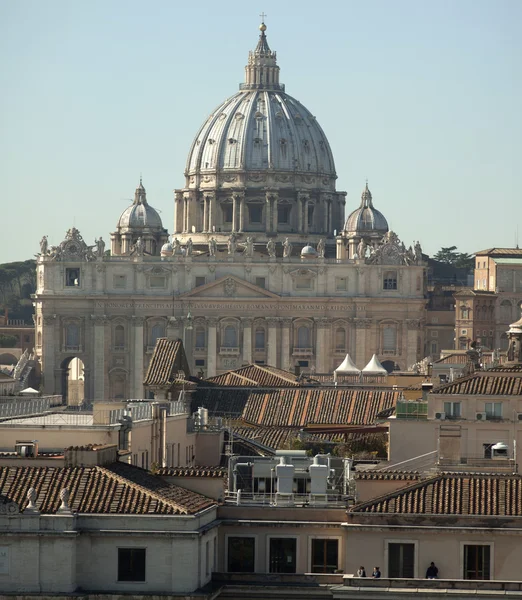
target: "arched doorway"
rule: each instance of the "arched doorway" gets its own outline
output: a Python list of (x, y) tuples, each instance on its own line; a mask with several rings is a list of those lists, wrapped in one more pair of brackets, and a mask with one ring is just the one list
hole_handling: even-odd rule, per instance
[(390, 360), (386, 360), (381, 363), (388, 373), (392, 373), (394, 371), (399, 370), (399, 367), (394, 361)]
[(82, 360), (77, 357), (68, 357), (61, 362), (62, 378), (61, 392), (63, 399), (63, 403), (69, 405), (76, 406), (82, 404), (85, 399), (85, 366)]
[(0, 366), (14, 366), (17, 364), (18, 360), (13, 354), (6, 352), (0, 354)]

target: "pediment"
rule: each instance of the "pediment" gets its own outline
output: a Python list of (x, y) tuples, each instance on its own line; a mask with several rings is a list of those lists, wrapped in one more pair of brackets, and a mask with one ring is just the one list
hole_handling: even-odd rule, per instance
[(247, 298), (257, 299), (262, 298), (279, 299), (280, 296), (267, 290), (233, 275), (228, 275), (196, 288), (180, 296), (180, 298), (188, 297), (197, 298), (216, 298), (231, 299), (238, 298), (243, 299)]

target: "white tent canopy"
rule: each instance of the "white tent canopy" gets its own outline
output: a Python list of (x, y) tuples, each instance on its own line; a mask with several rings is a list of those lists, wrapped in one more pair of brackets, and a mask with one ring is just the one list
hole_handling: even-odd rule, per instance
[(20, 391), (20, 395), (38, 395), (39, 393), (38, 391), (33, 388), (30, 387)]
[(349, 354), (346, 354), (346, 356), (342, 363), (335, 369), (334, 373), (338, 375), (356, 375), (360, 374), (360, 371), (352, 360)]
[(365, 375), (387, 375), (388, 373), (382, 365), (375, 354), (374, 354), (369, 362), (361, 372)]

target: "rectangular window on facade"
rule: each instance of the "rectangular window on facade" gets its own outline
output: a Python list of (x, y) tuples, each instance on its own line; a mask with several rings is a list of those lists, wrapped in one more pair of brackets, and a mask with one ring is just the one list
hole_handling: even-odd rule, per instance
[(338, 568), (338, 540), (330, 539), (312, 539), (311, 552), (311, 572), (316, 573), (334, 573)]
[(113, 277), (113, 287), (116, 289), (125, 289), (126, 287), (126, 275), (115, 274)]
[(80, 287), (80, 268), (65, 268), (65, 287)]
[(195, 362), (195, 366), (205, 367), (205, 359), (196, 359)]
[(388, 578), (414, 578), (415, 563), (415, 544), (411, 543), (388, 543)]
[(250, 223), (258, 223), (258, 224), (262, 222), (262, 207), (259, 205), (250, 205), (248, 206), (249, 214), (249, 219)]
[(502, 402), (486, 402), (485, 405), (486, 419), (502, 419)]
[(146, 575), (146, 548), (118, 548), (118, 581), (137, 582), (144, 582)]
[(255, 537), (228, 537), (227, 572), (242, 572), (253, 573), (255, 569)]
[(278, 206), (278, 223), (281, 224), (288, 224), (290, 221), (290, 206), (289, 206), (281, 205), (283, 206)]
[(264, 277), (256, 277), (255, 283), (257, 287), (264, 288), (266, 287), (266, 278)]
[(269, 545), (269, 573), (296, 573), (296, 564), (297, 542), (296, 538), (271, 538)]
[(383, 278), (383, 290), (397, 290), (397, 271), (385, 271)]
[(335, 281), (335, 287), (336, 291), (346, 291), (347, 289), (347, 278), (341, 277), (343, 278), (336, 278)]
[(151, 289), (161, 289), (165, 288), (166, 283), (166, 279), (165, 276), (151, 276), (149, 280), (149, 284)]
[(491, 549), (490, 545), (476, 545), (466, 544), (464, 547), (463, 579), (476, 580), (489, 580), (491, 577)]
[(436, 331), (431, 331), (431, 337), (438, 337), (438, 333), (440, 332)]
[(195, 279), (195, 287), (199, 287), (206, 284), (206, 280), (205, 276), (196, 276)]
[(300, 277), (302, 278), (297, 278), (295, 281), (295, 288), (298, 290), (308, 290), (312, 289), (312, 280), (309, 278), (304, 278)]
[(223, 217), (223, 221), (226, 223), (232, 223), (233, 209), (232, 204), (224, 204), (223, 206), (222, 204)]
[(447, 419), (453, 418), (457, 419), (461, 417), (461, 402), (453, 402), (449, 401), (444, 403), (444, 411)]

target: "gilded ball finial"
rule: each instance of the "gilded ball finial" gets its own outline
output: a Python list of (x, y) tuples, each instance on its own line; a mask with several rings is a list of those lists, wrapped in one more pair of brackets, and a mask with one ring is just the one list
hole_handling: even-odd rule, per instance
[(259, 30), (262, 32), (266, 31), (267, 28), (263, 21), (259, 26)]

